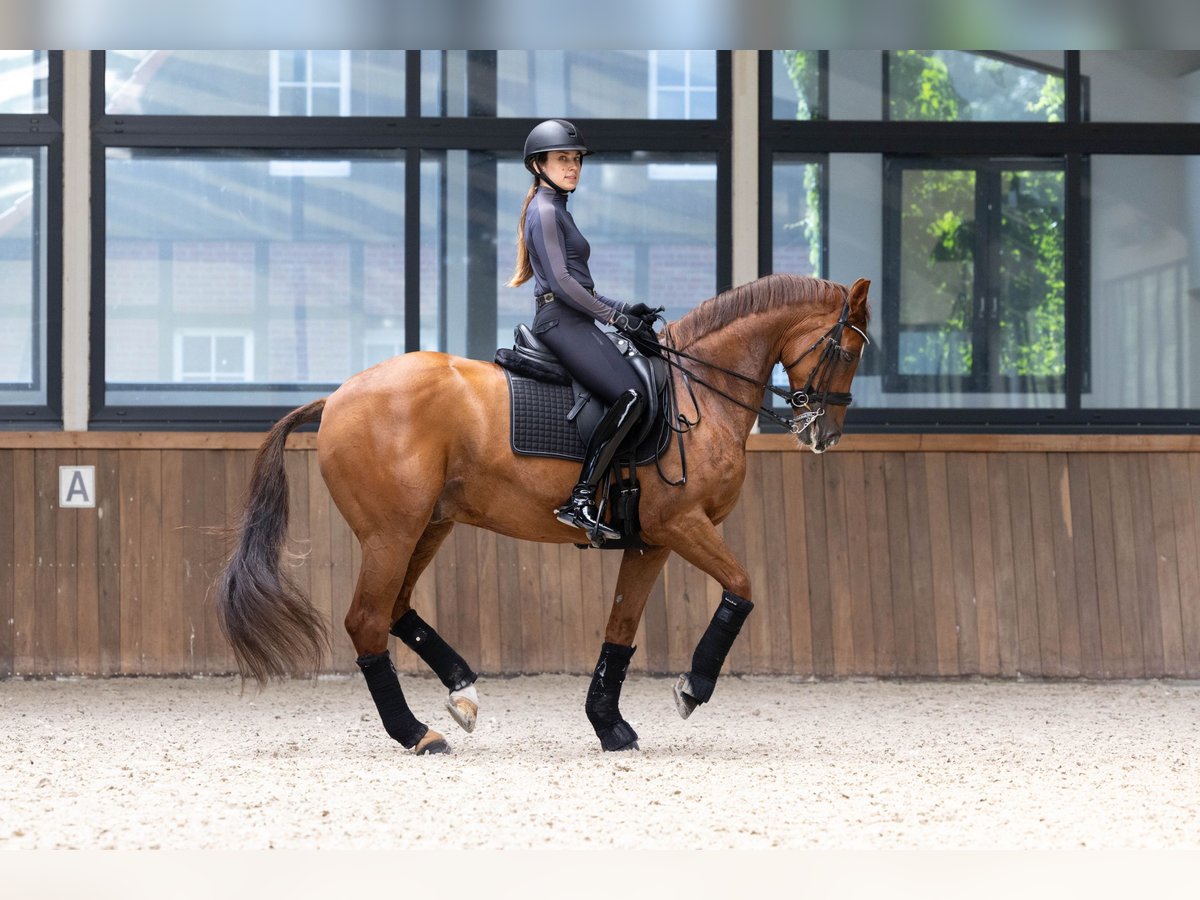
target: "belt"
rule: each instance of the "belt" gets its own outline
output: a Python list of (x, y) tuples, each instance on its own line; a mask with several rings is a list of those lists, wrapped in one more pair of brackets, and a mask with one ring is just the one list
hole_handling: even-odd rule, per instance
[[(539, 311), (546, 305), (556, 299), (554, 292), (548, 292), (543, 294), (535, 296), (535, 311)], [(588, 292), (594, 297), (596, 296), (596, 291), (593, 289)]]

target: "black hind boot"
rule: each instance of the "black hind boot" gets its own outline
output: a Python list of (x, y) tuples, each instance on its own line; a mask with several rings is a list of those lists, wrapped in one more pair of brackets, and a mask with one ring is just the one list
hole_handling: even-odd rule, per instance
[(554, 511), (559, 522), (585, 530), (594, 545), (605, 540), (617, 540), (622, 535), (599, 520), (596, 498), (597, 487), (618, 449), (640, 418), (645, 408), (645, 401), (637, 391), (631, 389), (622, 394), (598, 424), (588, 443), (579, 481), (566, 502)]

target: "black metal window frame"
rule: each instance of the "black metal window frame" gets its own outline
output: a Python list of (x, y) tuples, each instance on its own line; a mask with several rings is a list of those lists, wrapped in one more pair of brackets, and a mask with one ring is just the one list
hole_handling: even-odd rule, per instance
[[(1080, 72), (1080, 51), (1064, 51), (1066, 121), (1051, 123), (1017, 122), (942, 122), (830, 120), (825, 110), (814, 120), (794, 121), (772, 119), (772, 52), (762, 50), (759, 61), (760, 171), (759, 204), (759, 269), (764, 275), (772, 270), (772, 164), (776, 155), (804, 154), (819, 162), (834, 154), (878, 154), (883, 157), (1053, 159), (1063, 163), (1065, 174), (1065, 407), (1057, 409), (891, 408), (852, 407), (848, 415), (854, 429), (865, 432), (1066, 433), (1198, 433), (1200, 426), (1194, 411), (1185, 409), (1083, 408), (1082, 403), (1090, 357), (1087, 302), (1090, 273), (1088, 206), (1090, 158), (1105, 155), (1200, 155), (1200, 123), (1087, 122), (1088, 81)], [(875, 301), (875, 317), (886, 315)], [(827, 239), (827, 223), (823, 221), (823, 241)]]
[[(404, 308), (406, 351), (420, 349), (420, 165), (422, 153), (459, 150), (507, 154), (520, 147), (538, 118), (496, 118), (496, 51), (467, 51), (467, 65), (472, 76), (467, 117), (421, 115), (421, 50), (408, 50), (405, 62), (406, 82), (405, 115), (392, 117), (168, 116), (107, 115), (104, 106), (105, 52), (93, 52), (91, 61), (92, 183), (92, 247), (106, 247), (106, 152), (110, 147), (142, 151), (296, 151), (349, 154), (359, 151), (392, 151), (405, 161), (405, 285)], [(592, 145), (614, 155), (642, 152), (711, 153), (717, 161), (716, 206), (716, 291), (725, 290), (732, 285), (732, 52), (717, 50), (717, 116), (713, 120), (575, 119)], [(152, 406), (107, 404), (105, 397), (105, 253), (93, 251), (91, 277), (90, 427), (96, 430), (258, 430), (280, 418), (291, 406)], [(494, 175), (490, 183), (472, 184), (472, 191), (495, 191)], [(494, 288), (495, 272), (478, 272), (476, 281), (487, 278)], [(468, 270), (468, 294), (473, 278)]]
[[(11, 388), (45, 389), (45, 403), (0, 405), (0, 430), (47, 430), (62, 426), (63, 175), (63, 51), (46, 51), (48, 55), (47, 112), (30, 114), (0, 114), (0, 147), (18, 150), (29, 149), (31, 156), (46, 149), (45, 170), (35, 166), (34, 215), (38, 221), (44, 216), (47, 230), (41, 235), (46, 261), (44, 286), (39, 266), (34, 269), (35, 285), (44, 289), (39, 291), (45, 304), (45, 332), (43, 336), (37, 306), (33, 310), (33, 384), (4, 385)], [(44, 385), (41, 380), (43, 353), (45, 365)]]

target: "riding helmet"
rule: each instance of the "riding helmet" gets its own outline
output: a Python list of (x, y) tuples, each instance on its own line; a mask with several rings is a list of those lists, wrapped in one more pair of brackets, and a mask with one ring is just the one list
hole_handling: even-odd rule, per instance
[(549, 119), (538, 124), (527, 136), (524, 146), (524, 163), (529, 172), (535, 172), (530, 161), (539, 154), (555, 150), (578, 150), (584, 157), (590, 153), (576, 127), (570, 122), (564, 119)]

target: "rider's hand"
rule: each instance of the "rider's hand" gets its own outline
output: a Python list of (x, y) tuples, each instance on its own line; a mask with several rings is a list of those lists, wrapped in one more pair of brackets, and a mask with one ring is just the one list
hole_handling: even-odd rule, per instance
[(653, 319), (640, 318), (630, 314), (621, 313), (614, 318), (613, 324), (619, 331), (631, 339), (636, 345), (649, 344), (655, 346), (659, 345), (658, 337), (651, 324)]

